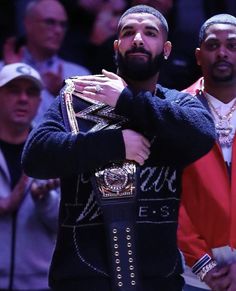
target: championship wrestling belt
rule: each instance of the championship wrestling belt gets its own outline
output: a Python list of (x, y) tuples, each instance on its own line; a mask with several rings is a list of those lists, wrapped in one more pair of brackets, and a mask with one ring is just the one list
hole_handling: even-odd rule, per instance
[[(137, 183), (138, 179), (137, 167), (135, 163), (130, 161), (112, 163), (101, 169), (97, 169), (92, 178), (92, 184), (98, 202), (103, 214), (105, 227), (107, 236), (108, 255), (110, 260), (110, 270), (112, 286), (112, 291), (136, 291), (140, 290), (139, 283), (135, 242), (136, 242), (136, 234), (135, 230), (137, 209), (136, 208)], [(62, 93), (62, 97), (66, 106), (67, 116), (70, 127), (73, 134), (76, 134), (80, 131), (76, 117), (94, 122), (95, 125), (88, 132), (97, 131), (103, 129), (119, 128), (127, 123), (127, 119), (114, 113), (114, 108), (92, 99), (86, 97), (81, 93), (76, 91), (73, 83), (76, 78), (76, 76), (66, 80), (66, 86)], [(84, 109), (78, 112), (74, 111), (72, 103), (73, 95), (88, 102), (88, 106)]]

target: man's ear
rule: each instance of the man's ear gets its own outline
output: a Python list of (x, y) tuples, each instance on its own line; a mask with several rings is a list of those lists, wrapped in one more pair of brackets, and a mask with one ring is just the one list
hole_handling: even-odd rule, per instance
[(201, 66), (201, 49), (200, 48), (196, 48), (195, 53), (196, 61), (199, 66)]
[(118, 40), (115, 40), (113, 44), (114, 51), (117, 52), (118, 48)]
[(167, 60), (170, 54), (172, 49), (172, 45), (170, 41), (166, 41), (164, 45), (164, 50), (163, 48), (164, 54), (164, 58)]

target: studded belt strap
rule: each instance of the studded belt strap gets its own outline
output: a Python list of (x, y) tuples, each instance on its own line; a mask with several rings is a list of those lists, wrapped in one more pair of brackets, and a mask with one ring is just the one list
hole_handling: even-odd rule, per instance
[(106, 168), (95, 173), (95, 176), (93, 180), (94, 188), (103, 213), (107, 236), (108, 255), (110, 259), (111, 272), (112, 288), (113, 291), (137, 291), (139, 287), (139, 283), (136, 250), (136, 234), (135, 230), (136, 220), (136, 198), (137, 176), (137, 169), (135, 163), (126, 162), (122, 164), (113, 164)]

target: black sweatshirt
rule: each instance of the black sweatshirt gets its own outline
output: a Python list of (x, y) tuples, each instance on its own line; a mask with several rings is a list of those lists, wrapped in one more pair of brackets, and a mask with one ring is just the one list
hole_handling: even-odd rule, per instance
[[(129, 119), (129, 127), (145, 135), (153, 141), (149, 158), (140, 169), (140, 185), (138, 191), (138, 205), (136, 221), (137, 227), (137, 244), (141, 275), (146, 281), (148, 277), (155, 282), (159, 278), (170, 278), (182, 272), (182, 264), (176, 242), (176, 233), (181, 186), (181, 175), (184, 167), (208, 152), (212, 147), (215, 137), (215, 130), (211, 116), (198, 99), (187, 94), (164, 88), (158, 85), (156, 97), (149, 92), (141, 92), (135, 97), (129, 88), (124, 89), (118, 100), (115, 110), (117, 114), (123, 115)], [(60, 177), (62, 193), (60, 209), (58, 238), (50, 270), (50, 283), (51, 287), (65, 284), (70, 291), (69, 285), (78, 286), (89, 286), (91, 281), (99, 279), (109, 281), (108, 259), (106, 249), (105, 233), (102, 213), (97, 203), (91, 186), (90, 177), (94, 170), (112, 161), (125, 160), (125, 149), (121, 129), (110, 129), (93, 132), (87, 132), (91, 127), (91, 122), (83, 120), (78, 120), (80, 132), (76, 135), (72, 135), (69, 128), (68, 121), (64, 116), (65, 105), (62, 98), (58, 97), (47, 112), (41, 124), (31, 132), (24, 149), (22, 160), (25, 171), (28, 175), (42, 179)], [(85, 106), (84, 101), (74, 96), (73, 103), (76, 112), (80, 110)], [(95, 290), (109, 291), (104, 286)]]

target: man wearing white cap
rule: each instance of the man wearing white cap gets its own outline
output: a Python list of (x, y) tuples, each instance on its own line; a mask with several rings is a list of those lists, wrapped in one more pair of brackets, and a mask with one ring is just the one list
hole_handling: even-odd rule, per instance
[(28, 177), (23, 173), (20, 160), (23, 147), (26, 140), (31, 129), (31, 123), (38, 109), (41, 99), (40, 95), (43, 85), (40, 76), (36, 70), (29, 66), (23, 63), (17, 63), (4, 66), (0, 72), (0, 238), (0, 290), (43, 291), (48, 289), (47, 279), (48, 267), (51, 259), (51, 255), (54, 245), (57, 223), (57, 214), (59, 198), (58, 185), (57, 180), (38, 181)]

